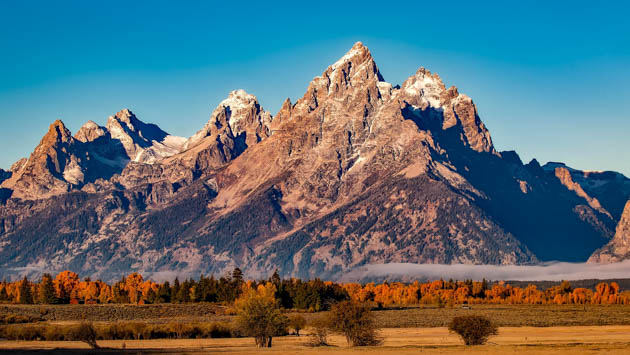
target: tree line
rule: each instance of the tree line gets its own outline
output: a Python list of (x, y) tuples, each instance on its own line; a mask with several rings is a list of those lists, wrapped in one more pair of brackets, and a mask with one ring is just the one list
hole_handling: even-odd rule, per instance
[(359, 284), (355, 283), (338, 283), (316, 279), (307, 281), (293, 278), (281, 279), (277, 272), (267, 280), (244, 280), (242, 271), (236, 267), (230, 274), (218, 278), (202, 276), (198, 279), (175, 280), (162, 283), (146, 280), (139, 273), (133, 273), (112, 284), (88, 278), (81, 280), (75, 272), (64, 271), (54, 276), (45, 273), (38, 282), (34, 282), (25, 277), (18, 281), (0, 283), (0, 303), (35, 304), (129, 303), (136, 304), (207, 302), (232, 305), (245, 291), (269, 283), (274, 286), (274, 297), (282, 308), (303, 310), (315, 312), (326, 309), (340, 301), (351, 300), (378, 306), (432, 304), (442, 307), (457, 304), (630, 304), (630, 291), (622, 291), (616, 282), (600, 282), (594, 289), (574, 288), (566, 280), (544, 290), (532, 285), (517, 287), (501, 282), (490, 285), (487, 281), (452, 281), (437, 280), (430, 282), (417, 282), (410, 283), (392, 282)]

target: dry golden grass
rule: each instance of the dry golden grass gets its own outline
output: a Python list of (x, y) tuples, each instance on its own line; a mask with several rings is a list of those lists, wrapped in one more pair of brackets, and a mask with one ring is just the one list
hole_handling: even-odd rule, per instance
[[(457, 336), (449, 333), (446, 328), (389, 328), (381, 330), (386, 342), (382, 346), (362, 348), (349, 348), (343, 337), (337, 335), (330, 337), (330, 347), (311, 348), (305, 345), (308, 340), (307, 336), (296, 337), (292, 336), (273, 338), (274, 346), (270, 349), (256, 349), (252, 338), (222, 339), (206, 339), (99, 341), (101, 347), (121, 349), (124, 343), (126, 350), (141, 349), (146, 353), (183, 352), (190, 353), (249, 354), (269, 353), (278, 354), (316, 354), (320, 353), (335, 354), (351, 354), (363, 352), (374, 354), (455, 354), (463, 352), (474, 354), (599, 354), (630, 354), (630, 326), (589, 326), (569, 327), (562, 326), (545, 328), (529, 327), (501, 327), (498, 336), (491, 338), (488, 345), (471, 347), (465, 347)], [(42, 349), (87, 349), (87, 344), (76, 342), (6, 342), (0, 342), (0, 351), (11, 349), (31, 350)]]

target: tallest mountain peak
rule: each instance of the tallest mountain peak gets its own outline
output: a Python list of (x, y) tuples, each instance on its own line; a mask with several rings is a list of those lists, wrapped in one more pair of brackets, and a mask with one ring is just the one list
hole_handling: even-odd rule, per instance
[(349, 51), (330, 67), (334, 70), (342, 66), (346, 63), (350, 62), (356, 65), (367, 62), (374, 63), (372, 56), (369, 50), (363, 43), (359, 41), (354, 44)]

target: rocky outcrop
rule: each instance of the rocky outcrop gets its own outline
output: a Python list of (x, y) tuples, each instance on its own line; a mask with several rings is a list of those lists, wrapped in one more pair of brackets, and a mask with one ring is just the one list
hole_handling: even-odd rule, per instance
[(628, 200), (623, 211), (615, 232), (614, 238), (605, 246), (593, 253), (593, 254), (588, 261), (594, 263), (609, 263), (618, 262), (623, 260), (630, 259), (630, 200)]

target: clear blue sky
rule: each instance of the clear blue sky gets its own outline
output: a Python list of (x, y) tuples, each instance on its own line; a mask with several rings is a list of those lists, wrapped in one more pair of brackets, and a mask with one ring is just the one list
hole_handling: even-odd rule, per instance
[(503, 1), (491, 2), (449, 1), (447, 6), (437, 2), (365, 1), (354, 3), (317, 1), (307, 5), (297, 1), (268, 6), (263, 2), (237, 2), (151, 1), (2, 1), (0, 11), (0, 167), (7, 169), (18, 158), (29, 155), (53, 120), (61, 118), (74, 133), (88, 118), (104, 125), (108, 116), (128, 106), (144, 121), (156, 123), (170, 133), (188, 137), (204, 125), (214, 107), (233, 89), (242, 88), (258, 97), (263, 107), (275, 114), (286, 96), (294, 100), (302, 96), (309, 82), (359, 40), (369, 47), (386, 80), (398, 85), (422, 66), (439, 74), (447, 86), (454, 85), (473, 98), (499, 150), (516, 149), (524, 160), (562, 161), (581, 169), (621, 171), (630, 177), (629, 135), (630, 131), (630, 28), (628, 24), (629, 4), (622, 1)]

